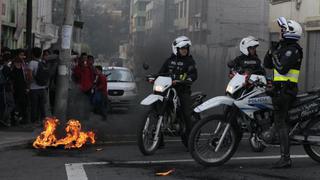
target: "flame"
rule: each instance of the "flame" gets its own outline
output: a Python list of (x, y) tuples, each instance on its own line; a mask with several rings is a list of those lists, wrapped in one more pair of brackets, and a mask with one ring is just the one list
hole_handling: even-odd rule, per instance
[(54, 134), (56, 130), (56, 128), (59, 122), (59, 120), (55, 118), (46, 118), (46, 120), (44, 126), (44, 130), (36, 139), (33, 144), (33, 148), (34, 147), (38, 149), (39, 148), (47, 148), (45, 147), (50, 146), (53, 144), (57, 141), (56, 137)]
[(81, 123), (77, 120), (73, 119), (69, 120), (65, 129), (66, 133), (66, 137), (63, 138), (58, 140), (57, 139), (55, 135), (55, 131), (58, 124), (59, 124), (59, 120), (55, 118), (46, 118), (44, 131), (40, 134), (34, 142), (32, 146), (38, 149), (41, 148), (45, 149), (47, 147), (56, 147), (62, 145), (64, 145), (65, 150), (66, 149), (76, 148), (80, 148), (88, 141), (89, 141), (93, 144), (95, 144), (95, 133), (91, 131), (89, 132), (81, 132)]
[(161, 172), (155, 174), (158, 176), (167, 176), (171, 174), (175, 171), (175, 169), (171, 169), (171, 170), (165, 172)]
[(92, 132), (91, 131), (86, 133), (85, 132), (81, 132), (81, 125), (79, 121), (77, 120), (69, 120), (65, 129), (67, 133), (67, 136), (64, 138), (57, 141), (54, 145), (54, 146), (65, 145), (66, 150), (67, 149), (74, 148), (79, 148), (83, 146), (86, 142), (88, 139), (93, 145), (95, 142), (95, 134)]

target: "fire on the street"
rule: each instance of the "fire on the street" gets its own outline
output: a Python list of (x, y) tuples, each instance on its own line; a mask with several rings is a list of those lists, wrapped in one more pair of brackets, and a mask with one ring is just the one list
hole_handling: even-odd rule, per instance
[(65, 129), (66, 133), (66, 137), (59, 139), (58, 140), (55, 133), (56, 131), (57, 125), (59, 124), (59, 120), (55, 118), (46, 118), (46, 120), (44, 124), (44, 129), (41, 133), (36, 139), (33, 143), (33, 147), (39, 149), (44, 149), (47, 147), (51, 147), (64, 146), (65, 149), (77, 148), (81, 148), (88, 141), (89, 141), (93, 144), (95, 144), (95, 133), (91, 131), (87, 132), (82, 132), (81, 129), (81, 123), (77, 120), (72, 119), (68, 121), (67, 125)]

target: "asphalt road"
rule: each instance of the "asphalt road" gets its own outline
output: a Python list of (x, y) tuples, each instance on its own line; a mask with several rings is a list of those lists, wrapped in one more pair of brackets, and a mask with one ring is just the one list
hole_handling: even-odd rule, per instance
[[(278, 148), (268, 148), (262, 153), (252, 153), (248, 145), (247, 140), (243, 140), (234, 159), (222, 166), (214, 168), (205, 168), (194, 162), (182, 144), (177, 141), (173, 141), (167, 142), (165, 148), (160, 150), (154, 156), (143, 156), (139, 151), (135, 143), (109, 144), (89, 146), (79, 150), (50, 149), (44, 150), (37, 150), (28, 146), (0, 153), (0, 179), (9, 180), (31, 179), (35, 180), (40, 179), (52, 180), (62, 179), (77, 180), (86, 179), (110, 179), (114, 180), (123, 179), (215, 179), (312, 179), (319, 179), (320, 175), (320, 165), (306, 156), (303, 150), (300, 146), (296, 146), (292, 147), (293, 162), (293, 168), (284, 170), (277, 170), (271, 169), (272, 162), (276, 161), (279, 150)], [(173, 169), (173, 173), (166, 177), (157, 177), (154, 173), (167, 171)]]
[[(119, 109), (110, 114), (108, 121), (101, 121), (98, 117), (88, 121), (82, 121), (83, 125), (86, 129), (94, 130), (97, 134), (99, 141), (108, 143), (96, 145), (89, 145), (79, 150), (50, 149), (44, 150), (37, 150), (32, 148), (31, 145), (10, 150), (0, 152), (0, 180), (24, 180), (28, 179), (35, 180), (87, 180), (85, 179), (94, 180), (106, 179), (115, 180), (136, 179), (140, 180), (149, 179), (208, 179), (217, 180), (221, 179), (226, 180), (237, 179), (244, 180), (251, 179), (255, 180), (259, 179), (286, 179), (290, 180), (301, 179), (319, 179), (320, 175), (320, 164), (312, 160), (306, 156), (301, 146), (292, 146), (293, 164), (292, 169), (280, 170), (271, 169), (271, 164), (278, 159), (279, 152), (279, 148), (268, 148), (262, 153), (256, 153), (252, 152), (248, 144), (248, 140), (243, 140), (237, 152), (234, 156), (234, 159), (222, 166), (213, 168), (205, 168), (193, 161), (189, 154), (179, 140), (171, 139), (166, 143), (165, 148), (160, 150), (154, 156), (144, 156), (140, 153), (135, 141), (135, 136), (138, 124), (142, 120), (145, 110), (136, 104), (129, 110), (123, 109)], [(169, 176), (163, 177), (159, 177), (154, 174), (160, 172), (165, 172), (169, 170), (175, 170)], [(144, 95), (138, 97), (138, 101), (142, 99)]]

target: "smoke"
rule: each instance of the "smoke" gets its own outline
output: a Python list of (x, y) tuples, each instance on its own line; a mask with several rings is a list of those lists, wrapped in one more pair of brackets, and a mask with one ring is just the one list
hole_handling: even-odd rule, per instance
[(88, 44), (91, 49), (91, 53), (95, 55), (95, 56), (102, 55), (109, 57), (117, 57), (120, 43), (124, 41), (128, 41), (129, 35), (129, 13), (130, 5), (129, 0), (84, 0), (82, 5), (83, 13), (83, 19), (85, 24), (83, 37), (85, 42)]

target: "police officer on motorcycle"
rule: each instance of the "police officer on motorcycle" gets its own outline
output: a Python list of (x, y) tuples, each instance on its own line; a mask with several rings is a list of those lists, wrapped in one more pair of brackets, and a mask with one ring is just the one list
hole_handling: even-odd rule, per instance
[(287, 113), (291, 105), (295, 99), (298, 92), (298, 80), (301, 66), (301, 62), (303, 57), (303, 51), (298, 42), (302, 34), (302, 29), (299, 23), (295, 21), (291, 20), (287, 20), (281, 17), (276, 20), (281, 29), (281, 39), (276, 46), (272, 47), (267, 53), (264, 60), (264, 66), (269, 69), (272, 69), (274, 74), (273, 78), (273, 82), (272, 99), (274, 107), (274, 120), (276, 129), (279, 134), (281, 157), (282, 158), (273, 165), (274, 168), (287, 168), (291, 167), (292, 162), (290, 156), (290, 143), (287, 122), (286, 122), (288, 117)]
[(173, 52), (170, 58), (168, 58), (160, 69), (159, 73), (169, 73), (173, 75), (173, 83), (177, 82), (176, 80), (188, 83), (179, 83), (174, 86), (180, 99), (183, 116), (186, 123), (186, 132), (188, 135), (191, 130), (192, 125), (191, 116), (192, 109), (191, 108), (192, 104), (191, 97), (191, 83), (197, 79), (197, 71), (195, 62), (193, 58), (190, 54), (190, 48), (192, 44), (189, 38), (184, 36), (179, 36), (181, 37), (176, 38), (172, 44), (172, 50)]
[(256, 53), (256, 49), (259, 45), (259, 41), (254, 37), (253, 36), (249, 36), (244, 38), (240, 41), (240, 49), (241, 55), (237, 57), (233, 60), (229, 62), (228, 61), (228, 66), (231, 70), (232, 69), (241, 74), (245, 72), (259, 74), (264, 75), (265, 71), (261, 65), (261, 61), (258, 57)]

